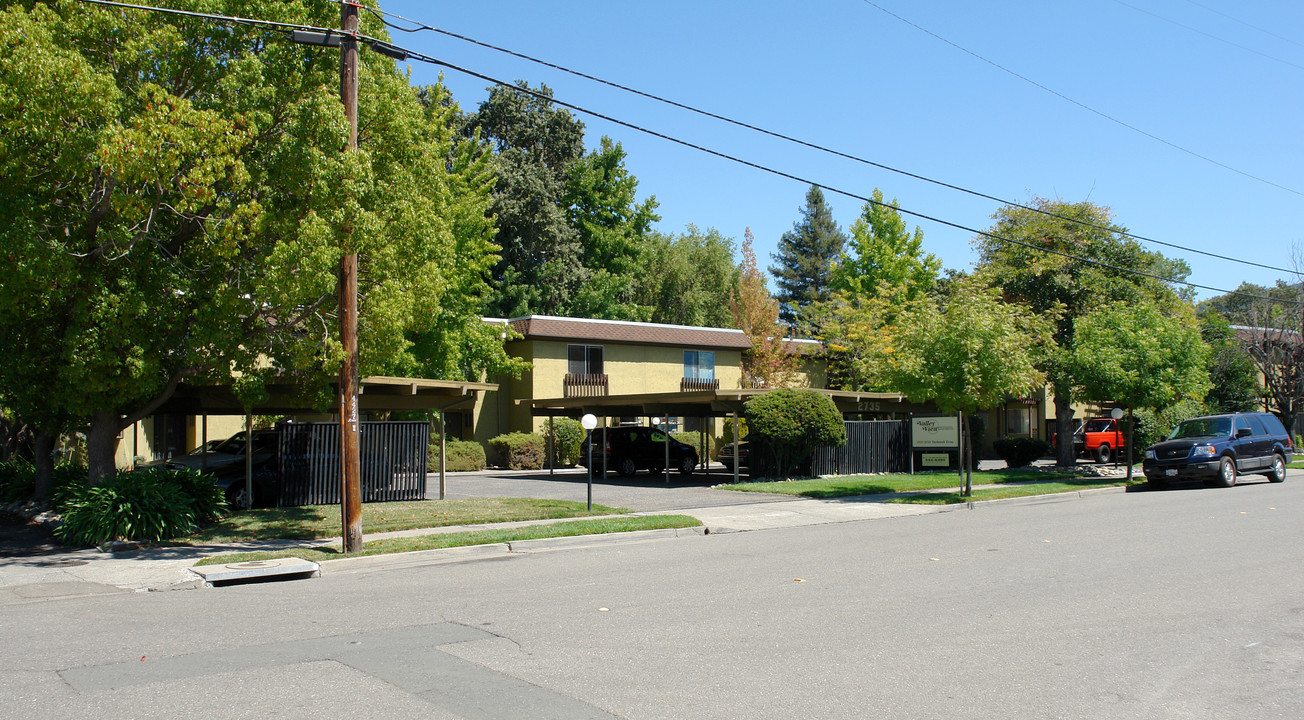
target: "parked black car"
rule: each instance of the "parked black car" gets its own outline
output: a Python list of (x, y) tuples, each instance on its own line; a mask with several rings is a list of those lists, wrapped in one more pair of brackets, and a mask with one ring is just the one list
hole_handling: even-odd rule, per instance
[(248, 498), (246, 479), (246, 467), (247, 437), (245, 432), (241, 431), (218, 443), (206, 454), (197, 450), (189, 454), (174, 457), (165, 462), (167, 468), (178, 470), (206, 471), (212, 476), (216, 485), (223, 489), (229, 505), (234, 508), (243, 509), (258, 505), (273, 504), (277, 491), (277, 430), (258, 430), (253, 433), (253, 472), (254, 498)]
[(1161, 487), (1172, 481), (1199, 479), (1214, 482), (1225, 487), (1235, 486), (1240, 473), (1263, 474), (1272, 482), (1284, 482), (1287, 464), (1293, 460), (1292, 441), (1281, 422), (1270, 413), (1235, 413), (1195, 418), (1182, 422), (1166, 440), (1151, 446), (1145, 451), (1143, 463), (1144, 473), (1151, 485)]
[(587, 467), (589, 460), (589, 442), (594, 441), (592, 456), (593, 468), (601, 473), (604, 467), (615, 470), (625, 476), (631, 476), (643, 468), (654, 474), (660, 473), (666, 468), (667, 449), (666, 445), (668, 440), (669, 466), (684, 475), (691, 475), (698, 463), (698, 453), (692, 446), (670, 437), (660, 429), (642, 426), (606, 428), (606, 443), (603, 449), (603, 430), (597, 429), (590, 432), (580, 449), (580, 464)]

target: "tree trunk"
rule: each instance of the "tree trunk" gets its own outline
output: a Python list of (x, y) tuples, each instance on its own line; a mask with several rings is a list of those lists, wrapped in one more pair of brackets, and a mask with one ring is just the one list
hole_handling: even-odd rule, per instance
[(115, 411), (97, 411), (93, 414), (87, 436), (87, 456), (90, 486), (97, 486), (115, 476), (117, 468), (115, 459), (118, 434), (122, 428), (120, 415)]
[(35, 471), (34, 486), (32, 501), (41, 504), (48, 503), (53, 485), (53, 453), (56, 442), (56, 436), (38, 430), (33, 436), (34, 454), (33, 462)]
[(1071, 405), (1071, 398), (1067, 387), (1062, 389), (1056, 385), (1054, 389), (1055, 395), (1055, 421), (1057, 444), (1056, 453), (1057, 465), (1065, 467), (1072, 467), (1076, 462), (1073, 444), (1072, 429), (1072, 421), (1073, 413)]

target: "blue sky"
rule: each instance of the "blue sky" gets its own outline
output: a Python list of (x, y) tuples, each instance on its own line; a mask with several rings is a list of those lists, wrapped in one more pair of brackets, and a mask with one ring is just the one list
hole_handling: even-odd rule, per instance
[[(855, 0), (642, 3), (598, 1), (437, 3), (391, 0), (380, 7), (415, 20), (865, 159), (1007, 200), (1025, 202), (1036, 195), (1110, 206), (1117, 222), (1138, 235), (1281, 268), (1292, 268), (1292, 249), (1304, 245), (1304, 152), (1300, 88), (1304, 86), (1304, 2), (1210, 0), (949, 1)], [(490, 76), (550, 85), (559, 99), (834, 188), (868, 197), (876, 187), (908, 209), (974, 229), (987, 229), (996, 203), (759, 135), (440, 35), (393, 33), (394, 42)], [(741, 244), (744, 227), (752, 228), (761, 265), (769, 265), (779, 237), (797, 221), (808, 185), (736, 164), (583, 115), (590, 149), (606, 134), (623, 145), (641, 197), (656, 196), (664, 232), (679, 232), (689, 223), (717, 229)], [(1192, 265), (1191, 282), (1230, 290), (1243, 281), (1270, 284), (1285, 274), (1154, 246)], [(970, 232), (908, 217), (923, 229), (925, 249), (939, 256), (946, 268), (969, 269), (974, 261)], [(446, 83), (464, 109), (473, 110), (487, 96), (485, 81), (445, 70)], [(845, 228), (860, 214), (862, 201), (827, 192), (838, 222)], [(411, 64), (413, 83), (433, 83), (439, 69)]]

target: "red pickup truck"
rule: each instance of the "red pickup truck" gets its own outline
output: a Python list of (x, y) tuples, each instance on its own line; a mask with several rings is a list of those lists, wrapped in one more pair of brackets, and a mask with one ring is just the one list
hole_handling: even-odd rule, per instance
[(1110, 417), (1088, 419), (1075, 433), (1073, 438), (1075, 454), (1090, 457), (1103, 464), (1111, 461), (1115, 453), (1125, 445), (1126, 435), (1119, 422)]

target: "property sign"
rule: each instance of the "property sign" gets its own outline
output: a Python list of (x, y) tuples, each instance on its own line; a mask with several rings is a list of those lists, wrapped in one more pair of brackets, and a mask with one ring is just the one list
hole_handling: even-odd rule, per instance
[(949, 453), (922, 453), (921, 458), (921, 463), (922, 467), (941, 467), (946, 468), (951, 466), (951, 457)]
[(917, 417), (912, 418), (912, 445), (913, 449), (928, 448), (959, 448), (959, 420), (956, 415), (945, 416)]

